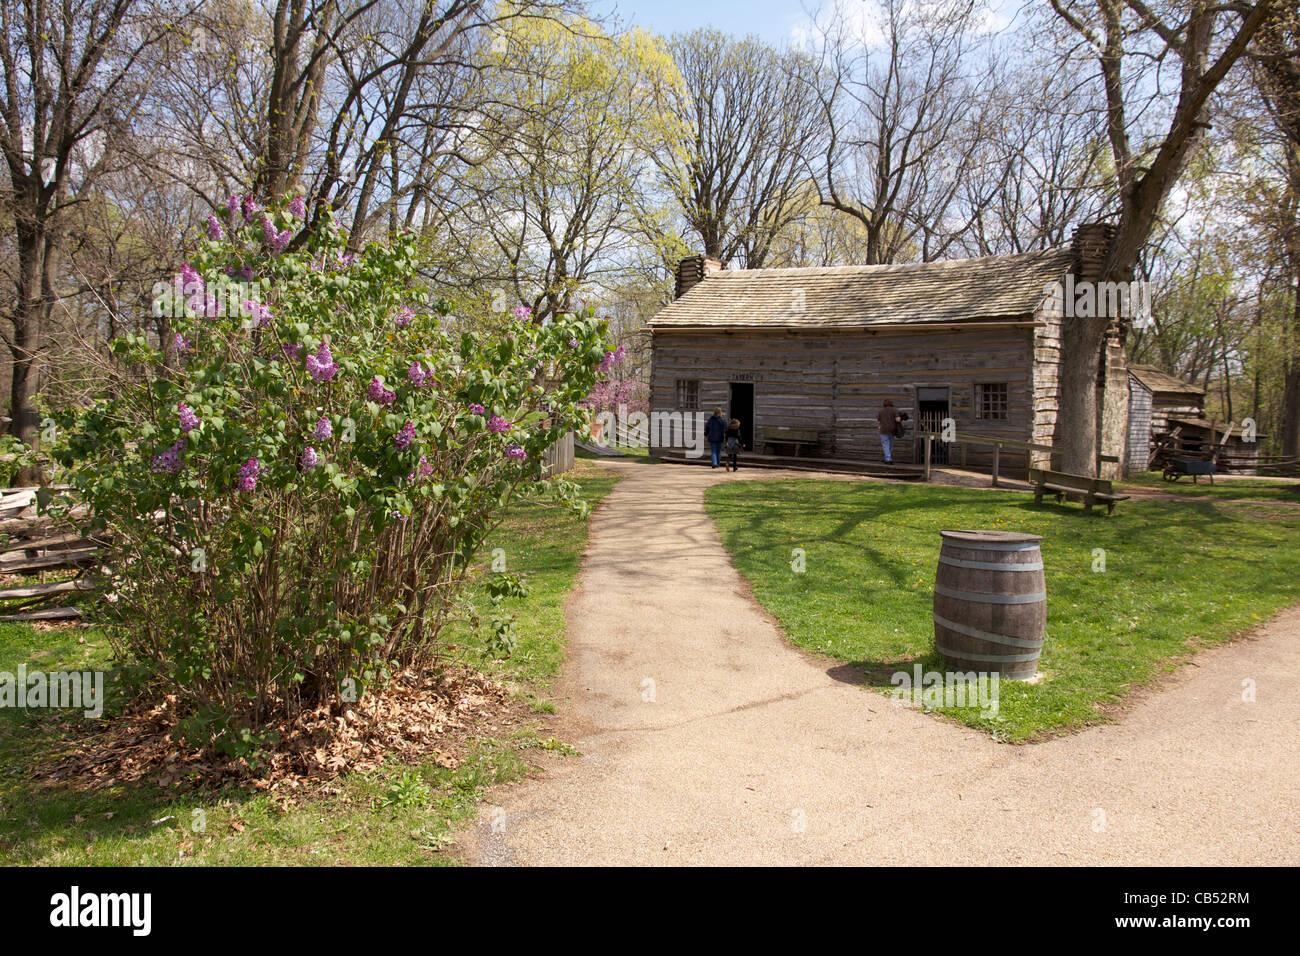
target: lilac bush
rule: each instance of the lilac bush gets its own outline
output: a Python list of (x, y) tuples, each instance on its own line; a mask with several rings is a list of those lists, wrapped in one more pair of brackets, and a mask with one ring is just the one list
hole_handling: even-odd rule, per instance
[(442, 630), (461, 615), (467, 576), (480, 546), (517, 493), (549, 494), (582, 509), (571, 483), (542, 476), (541, 459), (551, 444), (583, 422), (582, 400), (596, 386), (609, 349), (603, 324), (590, 317), (562, 316), (542, 327), (521, 312), (505, 336), (476, 334), (465, 321), (448, 324), (449, 305), (431, 305), (416, 285), (417, 242), (408, 236), (348, 254), (346, 237), (328, 220), (316, 234), (301, 234), (302, 203), (264, 207), (251, 198), (232, 196), (174, 282), (159, 289), (158, 309), (172, 319), (164, 350), (135, 333), (112, 344), (124, 368), (119, 382), (92, 406), (63, 413), (68, 441), (61, 460), (90, 511), (89, 531), (109, 540), (105, 562), (114, 600), (99, 611), (116, 650), (184, 710), (190, 730), (218, 748), (236, 748), (271, 722), (323, 705), (337, 708), (394, 669), (432, 663)]

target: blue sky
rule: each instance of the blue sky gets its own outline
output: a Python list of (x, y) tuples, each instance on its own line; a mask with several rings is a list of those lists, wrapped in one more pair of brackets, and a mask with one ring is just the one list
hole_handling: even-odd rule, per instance
[[(834, 6), (867, 28), (862, 35), (870, 35), (881, 18), (878, 4), (865, 0), (592, 0), (597, 11), (614, 16), (620, 23), (643, 27), (664, 35), (710, 26), (734, 35), (753, 34), (774, 45), (781, 46), (799, 34), (807, 40), (812, 18), (809, 11), (825, 14)], [(1024, 0), (984, 0), (982, 7), (985, 26), (1000, 32), (1017, 19), (1017, 13), (1024, 5)]]
[(770, 42), (779, 43), (789, 38), (792, 28), (808, 20), (800, 0), (606, 0), (601, 6), (614, 11), (620, 18), (662, 34), (667, 34), (711, 26), (728, 33), (739, 35), (753, 33)]

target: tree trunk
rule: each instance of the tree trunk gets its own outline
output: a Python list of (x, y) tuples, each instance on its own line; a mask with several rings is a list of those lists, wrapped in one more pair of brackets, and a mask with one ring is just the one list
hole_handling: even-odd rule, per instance
[[(1285, 369), (1281, 446), (1281, 455), (1294, 458), (1300, 457), (1300, 283), (1298, 281), (1293, 309), (1293, 333), (1291, 337), (1295, 351), (1288, 357)], [(1288, 467), (1285, 473), (1294, 475), (1298, 469), (1294, 467)]]
[[(11, 314), (13, 328), (12, 349), (12, 373), (10, 395), (10, 433), (24, 442), (35, 452), (39, 451), (40, 437), (35, 402), (39, 381), (39, 354), (45, 309), (42, 293), (46, 271), (43, 260), (48, 253), (46, 237), (41, 229), (20, 222), (18, 229), (18, 248), (19, 270), (16, 301)], [(28, 468), (19, 470), (16, 482), (20, 486), (40, 483), (40, 468)]]
[[(1091, 476), (1096, 474), (1099, 436), (1096, 424), (1098, 420), (1097, 385), (1100, 358), (1110, 320), (1106, 318), (1082, 318), (1065, 316), (1061, 323), (1061, 354), (1076, 359), (1061, 362), (1059, 383), (1060, 391), (1056, 443), (1061, 449), (1060, 470), (1074, 474)], [(1092, 361), (1079, 360), (1091, 355)], [(1070, 423), (1084, 423), (1081, 428)]]

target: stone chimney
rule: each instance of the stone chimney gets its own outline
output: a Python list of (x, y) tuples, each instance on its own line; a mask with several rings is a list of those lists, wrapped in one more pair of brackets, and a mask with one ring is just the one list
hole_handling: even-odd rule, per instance
[(1115, 226), (1104, 221), (1079, 225), (1073, 234), (1072, 249), (1076, 257), (1075, 275), (1079, 281), (1096, 282), (1100, 280), (1102, 267), (1115, 235)]
[(701, 281), (710, 273), (719, 271), (723, 268), (721, 263), (718, 259), (701, 255), (697, 255), (682, 259), (678, 264), (676, 278), (675, 298), (680, 298)]

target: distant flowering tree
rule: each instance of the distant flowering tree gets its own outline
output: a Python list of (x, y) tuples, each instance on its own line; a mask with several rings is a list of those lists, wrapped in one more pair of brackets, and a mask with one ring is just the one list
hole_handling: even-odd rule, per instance
[[(417, 244), (408, 236), (346, 255), (347, 240), (327, 218), (318, 233), (300, 237), (302, 203), (264, 209), (251, 197), (233, 197), (157, 307), (170, 310), (177, 332), (164, 351), (136, 332), (112, 343), (124, 371), (100, 401), (62, 413), (68, 441), (58, 454), (90, 511), (88, 533), (105, 533), (107, 584), (117, 597), (97, 610), (116, 650), (154, 686), (174, 697), (190, 738), (236, 754), (258, 745), (270, 723), (322, 705), (339, 708), (395, 668), (430, 665), (443, 628), (464, 612), (463, 591), (474, 556), (516, 493), (544, 493), (583, 509), (571, 482), (541, 476), (545, 449), (584, 421), (582, 401), (596, 385), (610, 354), (603, 324), (589, 317), (561, 316), (542, 327), (520, 315), (504, 338), (447, 329), (415, 287)], [(493, 579), (494, 593), (510, 593), (518, 584), (505, 577)], [(235, 311), (211, 307), (212, 301), (242, 303)]]
[(648, 411), (649, 405), (648, 397), (649, 391), (646, 383), (633, 379), (608, 379), (598, 383), (589, 395), (584, 398), (582, 405), (598, 412), (605, 411), (618, 413), (624, 407), (627, 413)]

